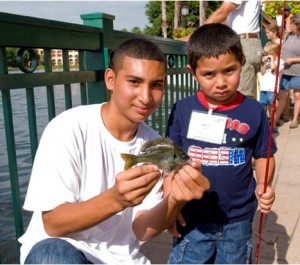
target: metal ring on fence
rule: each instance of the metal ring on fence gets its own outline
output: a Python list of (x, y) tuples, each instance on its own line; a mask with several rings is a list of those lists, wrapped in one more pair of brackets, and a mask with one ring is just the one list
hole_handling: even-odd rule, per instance
[(175, 66), (176, 59), (174, 55), (171, 54), (167, 56), (167, 62), (169, 67), (172, 68)]
[(20, 48), (17, 54), (16, 60), (17, 62), (17, 64), (20, 70), (25, 73), (31, 73), (35, 71), (37, 67), (37, 55), (35, 51), (33, 49), (29, 48)]

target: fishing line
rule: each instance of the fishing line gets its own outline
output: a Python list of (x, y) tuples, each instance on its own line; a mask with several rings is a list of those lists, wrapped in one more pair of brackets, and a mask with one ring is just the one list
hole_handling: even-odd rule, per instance
[[(274, 125), (274, 121), (276, 108), (276, 101), (278, 82), (279, 76), (280, 62), (282, 43), (284, 27), (284, 13), (286, 4), (286, 0), (283, 1), (282, 18), (280, 30), (280, 39), (278, 53), (277, 60), (276, 73), (275, 80), (274, 95), (271, 109), (270, 126), (270, 130), (268, 140), (267, 159), (265, 175), (264, 184), (264, 193), (266, 192), (268, 181), (269, 166), (271, 149), (272, 141), (272, 137)], [(261, 242), (262, 230), (264, 215), (264, 213), (260, 212), (259, 224), (258, 239), (256, 249), (256, 262), (254, 263), (258, 264), (259, 258), (260, 246)]]

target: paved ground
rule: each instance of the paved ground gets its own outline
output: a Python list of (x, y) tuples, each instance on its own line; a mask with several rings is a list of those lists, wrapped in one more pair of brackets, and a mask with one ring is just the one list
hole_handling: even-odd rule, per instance
[[(273, 211), (267, 215), (264, 215), (263, 230), (261, 240), (258, 262), (262, 264), (300, 264), (300, 170), (300, 127), (296, 129), (289, 129), (289, 123), (284, 123), (279, 129), (279, 134), (275, 135), (278, 151), (276, 155), (276, 170), (274, 182), (274, 186), (276, 190), (276, 200), (273, 206)], [(149, 242), (145, 243), (142, 247), (144, 254), (149, 257), (152, 263), (166, 263), (171, 248), (172, 240), (167, 233), (163, 233), (162, 235)], [(254, 250), (253, 256), (255, 261), (260, 212), (258, 211), (255, 217), (253, 228)]]
[[(300, 127), (294, 130), (289, 129), (289, 123), (285, 123), (283, 126), (279, 127), (279, 134), (275, 136), (278, 147), (278, 151), (276, 155), (276, 159), (277, 167), (274, 181), (277, 197), (273, 207), (273, 211), (269, 214), (264, 216), (263, 229), (259, 259), (259, 263), (264, 264), (293, 264), (300, 263), (300, 165)], [(1, 238), (0, 243), (0, 263), (18, 263), (16, 252), (16, 244), (12, 237), (13, 233), (11, 226), (12, 219), (11, 213), (7, 212), (7, 205), (0, 204), (0, 213), (1, 219), (7, 220), (6, 225), (0, 227), (1, 235), (5, 235), (5, 238)], [(146, 256), (148, 256), (153, 263), (159, 264), (166, 263), (171, 248), (172, 240), (168, 233), (164, 233), (143, 245), (142, 250)], [(257, 212), (254, 223), (254, 231), (253, 236), (255, 244), (254, 247), (254, 258), (256, 247), (258, 228), (259, 212)]]

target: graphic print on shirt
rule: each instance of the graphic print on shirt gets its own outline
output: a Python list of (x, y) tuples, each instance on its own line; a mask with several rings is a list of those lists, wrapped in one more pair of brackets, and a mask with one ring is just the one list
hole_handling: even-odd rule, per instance
[(193, 159), (201, 160), (202, 165), (209, 166), (237, 166), (245, 163), (245, 149), (241, 146), (245, 139), (246, 134), (248, 133), (250, 128), (248, 124), (243, 123), (236, 119), (227, 118), (226, 127), (227, 131), (224, 135), (223, 144), (227, 145), (226, 147), (222, 146), (216, 147), (206, 147), (202, 148), (201, 146), (191, 145), (188, 149), (188, 154), (192, 160)]

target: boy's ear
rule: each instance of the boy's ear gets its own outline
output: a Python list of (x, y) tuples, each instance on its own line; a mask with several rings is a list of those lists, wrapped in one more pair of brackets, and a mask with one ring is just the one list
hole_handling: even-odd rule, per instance
[(190, 73), (190, 74), (194, 75), (193, 76), (195, 80), (195, 73), (192, 68), (188, 63), (186, 67), (187, 69)]
[(188, 63), (186, 67), (189, 72), (193, 75), (194, 75), (194, 72), (189, 64)]
[(104, 77), (106, 86), (108, 90), (112, 91), (114, 88), (115, 77), (116, 77), (115, 73), (112, 68), (107, 68), (105, 72), (105, 76)]

